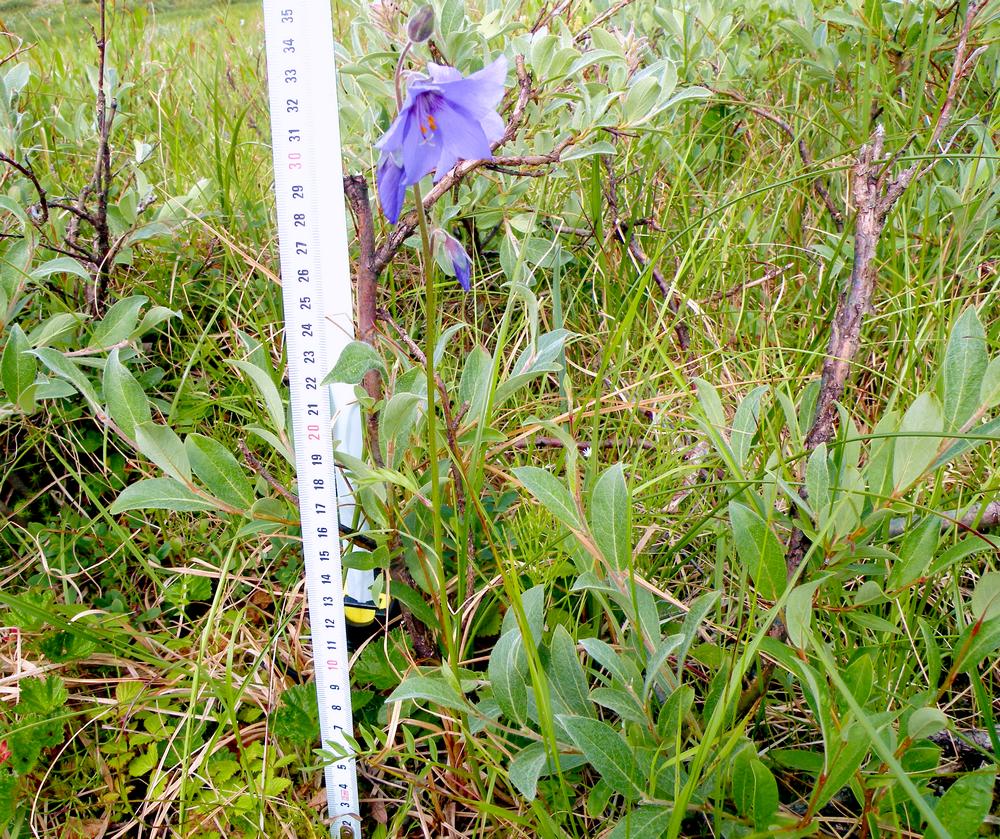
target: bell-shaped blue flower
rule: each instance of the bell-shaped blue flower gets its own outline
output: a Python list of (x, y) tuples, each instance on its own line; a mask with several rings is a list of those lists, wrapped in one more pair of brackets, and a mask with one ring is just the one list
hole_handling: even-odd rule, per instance
[(410, 81), (402, 108), (385, 135), (375, 145), (382, 152), (377, 169), (377, 185), (382, 210), (394, 225), (399, 217), (406, 189), (432, 172), (437, 182), (460, 160), (492, 159), (491, 144), (502, 137), (505, 125), (496, 110), (503, 95), (507, 68), (506, 59), (502, 56), (483, 69), (465, 78), (454, 68), (428, 63), (429, 75), (418, 77)]

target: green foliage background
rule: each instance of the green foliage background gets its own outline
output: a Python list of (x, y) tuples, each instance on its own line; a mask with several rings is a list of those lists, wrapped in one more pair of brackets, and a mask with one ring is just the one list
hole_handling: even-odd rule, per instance
[[(994, 537), (953, 522), (995, 501), (1000, 355), (997, 149), (1000, 6), (988, 2), (974, 32), (984, 49), (963, 87), (945, 149), (925, 147), (943, 93), (965, 5), (813, 0), (571, 4), (447, 0), (436, 4), (440, 53), (465, 72), (496, 53), (523, 54), (538, 91), (507, 154), (544, 154), (569, 137), (568, 152), (540, 178), (485, 170), (445, 196), (434, 219), (462, 236), (475, 261), (470, 295), (440, 274), (441, 378), (464, 413), (455, 442), (427, 440), (420, 364), (388, 323), (378, 345), (383, 364), (382, 461), (349, 464), (379, 549), (347, 561), (408, 571), (413, 586), (392, 591), (433, 632), (436, 656), (420, 659), (400, 623), (359, 650), (352, 668), (365, 824), (370, 836), (526, 836), (977, 835), (995, 832), (1000, 588)], [(58, 210), (40, 231), (32, 221), (33, 186), (15, 170), (4, 169), (0, 268), (0, 832), (13, 836), (325, 836), (294, 502), (281, 335), (261, 20), (256, 3), (113, 3), (108, 82), (117, 99), (111, 224), (121, 240), (109, 303), (98, 315), (86, 307), (87, 268), (56, 250), (70, 219)], [(1, 66), (0, 151), (30, 162), (51, 196), (73, 199), (94, 167), (94, 3), (0, 3), (0, 20), (32, 47)], [(809, 453), (804, 446), (834, 306), (852, 268), (850, 166), (878, 123), (903, 166), (920, 156), (937, 162), (893, 210), (878, 250), (876, 293), (835, 439)], [(392, 119), (392, 72), (404, 15), (393, 4), (335, 3), (346, 170), (372, 177), (373, 143)], [(418, 255), (408, 245), (382, 277), (380, 304), (416, 343), (425, 335)], [(445, 556), (429, 557), (428, 450), (446, 462)], [(621, 248), (609, 210), (607, 159), (616, 180), (619, 213), (646, 258)], [(796, 576), (786, 578), (785, 545), (798, 528), (813, 546)], [(818, 178), (844, 213), (843, 232), (814, 193)], [(754, 695), (754, 680), (773, 667), (766, 693)], [(761, 109), (790, 125), (791, 139)]]

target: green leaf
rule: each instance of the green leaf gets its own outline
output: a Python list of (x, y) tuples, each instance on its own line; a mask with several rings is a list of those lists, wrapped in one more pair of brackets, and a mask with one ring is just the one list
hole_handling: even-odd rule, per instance
[(232, 453), (224, 446), (214, 439), (198, 434), (188, 434), (184, 446), (193, 472), (204, 484), (210, 493), (227, 504), (243, 511), (247, 510), (255, 503), (256, 495), (242, 468)]
[(970, 672), (977, 667), (980, 661), (1000, 648), (1000, 616), (968, 625), (960, 636), (954, 647), (956, 652), (963, 652), (961, 667), (961, 672)]
[(1000, 572), (993, 571), (984, 573), (974, 588), (970, 601), (970, 605), (974, 619), (987, 621), (1000, 616)]
[(769, 600), (777, 600), (785, 590), (787, 583), (784, 549), (775, 535), (760, 516), (748, 507), (736, 502), (730, 502), (729, 511), (733, 529), (733, 536), (738, 556), (747, 569), (760, 596)]
[(48, 716), (61, 709), (68, 702), (69, 695), (62, 679), (54, 675), (49, 675), (44, 678), (30, 677), (19, 680), (19, 699), (16, 709), (19, 714), (37, 714), (41, 716)]
[(269, 373), (251, 362), (235, 359), (228, 362), (248, 376), (263, 400), (273, 428), (280, 433), (284, 433), (286, 424), (284, 404), (277, 388)]
[(545, 745), (539, 742), (533, 742), (517, 753), (511, 760), (508, 767), (508, 776), (510, 781), (514, 786), (524, 797), (529, 802), (535, 800), (538, 780), (545, 766), (547, 760)]
[(944, 429), (948, 431), (960, 429), (971, 417), (980, 405), (981, 388), (988, 361), (985, 332), (975, 307), (968, 307), (954, 325), (946, 350), (942, 368)]
[(827, 451), (826, 442), (818, 444), (809, 457), (806, 468), (806, 485), (809, 505), (816, 519), (817, 528), (822, 528), (828, 514), (831, 499), (830, 490), (830, 474), (827, 459)]
[(897, 437), (894, 449), (893, 468), (893, 484), (896, 489), (906, 488), (923, 475), (932, 462), (942, 441), (940, 435), (943, 429), (943, 419), (940, 406), (935, 396), (929, 393), (923, 393), (915, 400), (902, 419), (899, 430), (901, 436)]
[[(946, 825), (952, 839), (970, 839), (978, 834), (991, 808), (996, 775), (996, 769), (992, 768), (987, 770), (968, 774), (961, 777), (951, 786), (937, 802), (934, 812), (942, 824)], [(929, 828), (925, 834), (926, 839), (944, 839), (934, 830)]]
[(116, 348), (109, 353), (104, 369), (103, 380), (103, 389), (109, 414), (127, 436), (135, 439), (135, 426), (152, 421), (149, 401), (138, 382), (119, 360), (119, 350)]
[(135, 428), (136, 443), (140, 452), (169, 476), (184, 484), (190, 483), (192, 474), (190, 463), (183, 443), (176, 433), (168, 426), (150, 422), (138, 424)]
[(139, 312), (148, 301), (148, 297), (137, 295), (116, 302), (108, 311), (104, 317), (94, 327), (90, 342), (93, 347), (102, 348), (110, 347), (128, 339), (136, 329)]
[(534, 498), (538, 501), (561, 522), (572, 530), (579, 531), (583, 530), (572, 495), (562, 482), (546, 469), (530, 466), (523, 466), (512, 469), (516, 478)]
[(137, 777), (145, 775), (152, 771), (157, 766), (159, 759), (159, 755), (155, 744), (150, 744), (144, 752), (130, 761), (128, 765), (128, 772), (131, 777)]
[(765, 394), (769, 392), (769, 386), (763, 385), (754, 389), (740, 402), (734, 417), (731, 436), (731, 445), (736, 462), (741, 467), (745, 465), (749, 456), (753, 439), (758, 430), (761, 400)]
[(825, 806), (850, 780), (861, 765), (869, 750), (870, 741), (863, 727), (855, 721), (850, 724), (837, 736), (835, 732), (831, 732), (830, 741), (826, 743), (825, 760), (826, 781), (816, 803), (817, 807)]
[(623, 570), (629, 567), (631, 560), (631, 505), (622, 464), (618, 463), (606, 470), (597, 481), (591, 494), (590, 503), (590, 522), (595, 541), (609, 565), (617, 570)]
[(358, 341), (352, 341), (345, 346), (333, 367), (321, 383), (325, 385), (335, 383), (359, 384), (367, 373), (372, 370), (378, 370), (384, 378), (386, 374), (384, 362), (376, 350), (369, 343)]
[(758, 830), (766, 829), (777, 811), (779, 803), (777, 785), (774, 777), (768, 768), (748, 749), (744, 749), (736, 757), (733, 763), (732, 785), (734, 800), (738, 812), (745, 817), (751, 818)]
[(130, 510), (157, 509), (179, 512), (197, 512), (217, 509), (216, 505), (198, 496), (184, 485), (169, 477), (161, 477), (142, 480), (126, 488), (111, 506), (109, 511), (113, 516)]
[(937, 469), (962, 455), (977, 449), (985, 443), (995, 441), (1000, 434), (1000, 416), (974, 428), (965, 436), (954, 441), (934, 463), (932, 468)]
[(423, 395), (410, 392), (397, 392), (390, 397), (380, 415), (380, 439), (386, 463), (393, 468), (397, 467), (402, 458), (410, 448), (410, 438), (416, 428), (418, 407), (426, 400)]
[(725, 439), (727, 435), (727, 424), (721, 400), (715, 387), (708, 382), (700, 378), (695, 378), (694, 382), (697, 388), (698, 398), (700, 404), (710, 425)]
[(35, 409), (34, 382), (37, 370), (37, 361), (30, 351), (30, 344), (18, 323), (11, 327), (7, 342), (0, 360), (0, 380), (9, 400), (25, 413), (30, 413)]
[(804, 650), (808, 648), (811, 634), (812, 601), (816, 590), (823, 581), (816, 580), (796, 586), (790, 594), (786, 602), (785, 613), (785, 619), (789, 640), (798, 648)]
[(690, 647), (697, 635), (698, 629), (709, 612), (714, 609), (722, 595), (722, 591), (709, 591), (692, 601), (682, 623), (681, 630), (682, 642), (676, 650), (677, 670), (677, 677), (680, 682), (686, 657)]
[(940, 535), (940, 522), (936, 516), (929, 516), (907, 534), (900, 546), (899, 553), (899, 561), (893, 564), (886, 585), (887, 590), (891, 591), (911, 585), (923, 576), (933, 561)]
[(1000, 356), (990, 361), (983, 378), (980, 394), (980, 405), (987, 408), (992, 408), (1000, 404)]
[(644, 805), (625, 814), (616, 824), (606, 839), (661, 839), (668, 827), (672, 813), (672, 809), (668, 807), (651, 805)]
[(501, 709), (510, 719), (523, 724), (527, 718), (528, 686), (528, 667), (527, 658), (519, 630), (515, 628), (502, 634), (491, 652), (488, 667), (488, 674), (493, 690), (494, 698)]
[(662, 639), (654, 650), (649, 655), (646, 667), (646, 677), (644, 682), (642, 700), (647, 700), (656, 681), (661, 675), (661, 669), (668, 657), (676, 651), (685, 641), (683, 634), (677, 633)]
[(92, 409), (98, 412), (102, 411), (102, 406), (91, 383), (86, 377), (78, 365), (56, 350), (48, 347), (42, 347), (31, 351), (48, 369), (74, 386), (85, 398), (89, 402)]
[(0, 830), (2, 830), (14, 819), (17, 800), (17, 778), (7, 770), (0, 768)]
[(85, 322), (86, 318), (82, 314), (62, 312), (50, 316), (29, 332), (28, 339), (30, 344), (34, 347), (46, 346), (54, 341), (66, 338), (69, 333), (77, 329), (79, 325)]
[(585, 673), (578, 657), (575, 643), (565, 627), (559, 623), (553, 632), (549, 648), (549, 656), (546, 668), (551, 684), (552, 691), (559, 696), (568, 711), (581, 716), (594, 716), (593, 707), (588, 695), (588, 684)]
[(467, 357), (463, 369), (459, 387), (459, 404), (469, 404), (467, 419), (476, 422), (480, 421), (487, 403), (491, 384), (493, 356), (481, 346), (477, 345)]
[(319, 718), (316, 689), (312, 684), (297, 684), (282, 692), (280, 704), (273, 717), (272, 730), (277, 737), (283, 738), (301, 746), (310, 746), (316, 744), (320, 737)]
[(469, 707), (467, 702), (449, 682), (440, 674), (432, 676), (428, 675), (408, 675), (385, 701), (388, 703), (399, 702), (407, 700), (423, 700), (443, 708), (461, 711), (468, 711)]
[(152, 306), (144, 315), (139, 323), (128, 337), (133, 340), (141, 337), (160, 324), (171, 318), (182, 318), (181, 313), (162, 306)]
[(606, 670), (615, 679), (626, 685), (636, 686), (640, 678), (640, 673), (631, 661), (621, 655), (610, 645), (598, 638), (592, 637), (580, 639), (580, 644), (592, 658)]
[(61, 256), (42, 263), (31, 272), (31, 277), (36, 280), (43, 279), (58, 273), (67, 273), (78, 277), (88, 282), (92, 279), (90, 274), (79, 261), (71, 257)]
[(627, 799), (634, 799), (644, 794), (640, 783), (640, 774), (633, 752), (621, 735), (604, 722), (592, 718), (568, 715), (559, 715), (558, 720), (574, 743), (602, 778)]
[(946, 728), (948, 723), (948, 717), (939, 709), (935, 707), (924, 707), (916, 710), (911, 714), (907, 722), (907, 736), (914, 740), (926, 738)]

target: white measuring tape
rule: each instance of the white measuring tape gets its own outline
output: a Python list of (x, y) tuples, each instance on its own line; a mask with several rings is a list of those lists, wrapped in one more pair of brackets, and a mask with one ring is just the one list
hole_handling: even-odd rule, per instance
[[(326, 387), (320, 384), (354, 334), (354, 325), (330, 0), (263, 0), (287, 360), (306, 584), (321, 734), (324, 747), (350, 754), (345, 735), (353, 732), (339, 523), (352, 521), (354, 500), (333, 459), (334, 438), (343, 450), (361, 455), (361, 418), (351, 385)], [(339, 839), (361, 839), (355, 758), (347, 757), (325, 767), (325, 781), (334, 834)], [(354, 599), (369, 601), (372, 576), (350, 571), (347, 586)]]

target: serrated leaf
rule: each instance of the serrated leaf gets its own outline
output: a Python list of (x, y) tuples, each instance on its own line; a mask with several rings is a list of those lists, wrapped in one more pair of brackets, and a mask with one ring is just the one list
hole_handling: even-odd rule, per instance
[(309, 746), (318, 742), (320, 734), (318, 705), (315, 687), (310, 684), (299, 684), (291, 687), (282, 693), (279, 707), (274, 714), (272, 726), (275, 735), (302, 746)]
[(595, 483), (590, 500), (590, 522), (594, 537), (602, 554), (611, 566), (617, 570), (623, 570), (629, 567), (631, 558), (631, 505), (622, 464), (618, 463), (606, 470)]
[(333, 367), (323, 380), (322, 385), (336, 383), (359, 384), (367, 373), (372, 370), (379, 370), (384, 378), (386, 374), (384, 362), (376, 350), (369, 343), (358, 341), (352, 341), (345, 346)]
[(169, 476), (184, 484), (190, 483), (192, 476), (190, 462), (183, 443), (177, 434), (169, 426), (148, 422), (135, 426), (136, 443), (140, 452)]
[(43, 678), (31, 677), (21, 679), (18, 684), (19, 694), (19, 700), (16, 709), (20, 714), (37, 714), (41, 716), (48, 716), (61, 709), (68, 702), (69, 695), (62, 679), (54, 675), (49, 675)]
[(212, 495), (239, 510), (246, 511), (255, 503), (256, 495), (242, 468), (232, 453), (224, 446), (214, 439), (198, 434), (188, 434), (184, 444), (186, 453), (195, 476), (201, 481)]
[(770, 600), (778, 600), (787, 586), (786, 568), (783, 547), (771, 529), (759, 515), (748, 507), (736, 502), (730, 502), (729, 509), (737, 555), (746, 568), (760, 596)]
[(169, 477), (161, 477), (142, 480), (126, 488), (111, 506), (109, 511), (113, 516), (130, 510), (157, 509), (178, 512), (197, 512), (217, 509), (215, 505), (197, 495), (184, 485)]
[(119, 352), (117, 348), (110, 352), (104, 367), (103, 382), (103, 389), (109, 415), (129, 438), (135, 439), (135, 426), (144, 423), (148, 423), (152, 421), (149, 401), (138, 382), (119, 360)]
[(583, 529), (572, 496), (566, 486), (548, 470), (539, 467), (523, 466), (512, 469), (516, 478), (525, 488), (534, 497), (562, 523), (571, 529), (579, 531)]
[(942, 367), (944, 428), (949, 431), (961, 428), (979, 407), (982, 381), (988, 364), (985, 332), (975, 307), (969, 307), (962, 314), (954, 326), (948, 342)]
[(621, 735), (604, 722), (593, 718), (568, 715), (559, 715), (558, 720), (574, 743), (602, 778), (627, 799), (633, 800), (643, 794), (638, 766), (632, 751)]
[(943, 428), (943, 419), (940, 406), (933, 394), (923, 393), (915, 400), (902, 419), (899, 431), (901, 436), (897, 437), (894, 449), (893, 464), (893, 484), (895, 489), (901, 489), (909, 486), (922, 476), (934, 459), (942, 440), (940, 436)]
[(159, 758), (155, 744), (150, 744), (145, 752), (129, 762), (128, 767), (128, 772), (131, 777), (137, 777), (148, 774), (157, 766)]

